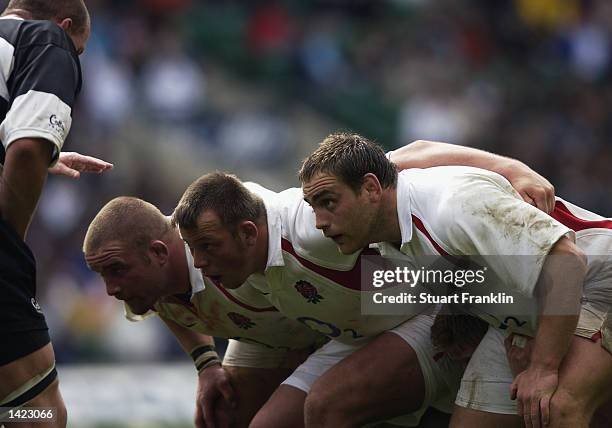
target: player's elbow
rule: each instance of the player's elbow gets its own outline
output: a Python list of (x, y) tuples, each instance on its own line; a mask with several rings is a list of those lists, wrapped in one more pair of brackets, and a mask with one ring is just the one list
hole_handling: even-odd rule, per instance
[(412, 142), (403, 147), (408, 148), (410, 148), (415, 151), (426, 150), (432, 148), (436, 143), (431, 141), (425, 140), (416, 140)]
[(574, 245), (575, 250), (574, 251), (574, 255), (579, 265), (580, 270), (584, 272), (586, 276), (588, 260), (587, 256), (581, 249)]
[(587, 268), (587, 255), (573, 242), (567, 238), (562, 238), (556, 243), (551, 252), (551, 255), (563, 257), (568, 266), (570, 266), (574, 272), (586, 274)]
[(557, 242), (550, 252), (545, 263), (553, 281), (541, 281), (543, 284), (539, 287), (540, 292), (551, 293), (551, 297), (543, 299), (546, 301), (550, 300), (556, 305), (561, 305), (562, 301), (568, 303), (573, 308), (573, 304), (580, 300), (583, 293), (583, 288), (587, 270), (587, 258), (584, 252), (579, 248), (569, 239), (564, 237)]
[(434, 149), (437, 143), (431, 141), (425, 140), (416, 140), (394, 151), (394, 154), (402, 155), (402, 154), (414, 156), (420, 154), (418, 153), (426, 152), (430, 150)]

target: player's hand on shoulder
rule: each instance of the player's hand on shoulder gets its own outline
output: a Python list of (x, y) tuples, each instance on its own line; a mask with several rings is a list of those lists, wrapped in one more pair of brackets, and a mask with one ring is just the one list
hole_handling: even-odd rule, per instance
[(57, 163), (48, 169), (49, 174), (62, 175), (67, 177), (76, 179), (80, 177), (80, 172), (95, 173), (101, 173), (113, 168), (113, 164), (97, 158), (80, 154), (76, 152), (61, 152)]
[(237, 404), (237, 398), (228, 373), (219, 365), (216, 364), (201, 371), (199, 375), (196, 401), (195, 424), (196, 428), (228, 428), (234, 425), (234, 415)]
[(555, 190), (553, 185), (545, 178), (531, 169), (527, 168), (525, 170), (519, 169), (513, 170), (512, 174), (508, 174), (507, 178), (523, 199), (530, 204), (547, 213), (553, 212), (555, 204)]

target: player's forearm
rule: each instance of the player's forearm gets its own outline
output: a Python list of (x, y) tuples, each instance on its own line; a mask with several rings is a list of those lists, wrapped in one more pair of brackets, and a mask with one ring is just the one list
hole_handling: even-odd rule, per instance
[(214, 338), (210, 336), (202, 334), (182, 326), (171, 320), (161, 317), (164, 322), (178, 341), (183, 350), (188, 354), (195, 348), (202, 345), (214, 345)]
[(532, 351), (530, 365), (532, 367), (537, 367), (545, 369), (557, 370), (566, 354), (573, 336), (578, 320), (578, 316), (569, 316), (540, 316), (538, 320), (539, 325)]
[(567, 238), (563, 238), (555, 246), (546, 259), (537, 291), (540, 303), (541, 313), (538, 319), (538, 328), (535, 338), (531, 361), (531, 365), (544, 368), (557, 369), (566, 354), (577, 324), (584, 280), (586, 273), (586, 263), (584, 254)]
[(0, 187), (0, 214), (4, 220), (12, 226), (21, 237), (25, 238), (26, 232), (35, 210), (47, 175), (47, 171), (51, 158), (53, 147), (52, 143), (41, 139), (21, 139), (12, 143), (7, 149)]
[(446, 143), (423, 140), (418, 140), (394, 151), (391, 156), (391, 160), (401, 169), (414, 168), (425, 168), (437, 166), (446, 166), (457, 165), (478, 167), (496, 172), (502, 175), (512, 174), (518, 169), (522, 171), (527, 170), (531, 171), (525, 164), (517, 160), (494, 154), (478, 149), (450, 144)]

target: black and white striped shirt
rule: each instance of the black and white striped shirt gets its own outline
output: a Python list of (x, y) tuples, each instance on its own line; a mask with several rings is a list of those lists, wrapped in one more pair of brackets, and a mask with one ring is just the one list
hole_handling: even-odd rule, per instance
[(0, 155), (0, 162), (4, 163), (5, 151), (11, 143), (21, 138), (43, 138), (55, 144), (54, 160), (57, 158), (71, 126), (71, 112), (75, 99), (81, 88), (82, 79), (80, 65), (77, 53), (72, 41), (64, 31), (53, 22), (26, 20), (11, 16), (0, 18), (0, 140), (2, 144)]

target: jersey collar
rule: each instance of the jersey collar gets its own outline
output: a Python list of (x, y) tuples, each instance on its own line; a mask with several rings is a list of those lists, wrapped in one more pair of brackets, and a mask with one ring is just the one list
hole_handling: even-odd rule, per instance
[(196, 293), (203, 291), (205, 288), (204, 280), (202, 274), (200, 270), (194, 267), (194, 261), (190, 251), (187, 245), (185, 243), (185, 251), (189, 273), (190, 282), (191, 288), (191, 294), (192, 296)]
[(410, 183), (408, 174), (400, 173), (398, 175), (397, 191), (396, 195), (397, 212), (401, 234), (401, 243), (402, 247), (411, 241), (412, 237), (412, 216), (410, 192)]
[(261, 195), (266, 209), (268, 233), (268, 254), (266, 266), (266, 271), (271, 267), (284, 266), (284, 262), (282, 250), (282, 225), (280, 207), (274, 197), (269, 197)]
[(12, 19), (19, 20), (23, 20), (25, 19), (15, 14), (10, 14), (8, 15), (7, 15), (0, 17), (0, 19)]
[(371, 245), (378, 250), (383, 257), (397, 257), (402, 254), (412, 238), (412, 215), (410, 199), (409, 178), (401, 173), (398, 176), (398, 181), (396, 190), (397, 206), (397, 214), (400, 228), (401, 238), (401, 244), (399, 250), (393, 243), (387, 242), (381, 242)]

